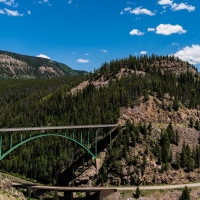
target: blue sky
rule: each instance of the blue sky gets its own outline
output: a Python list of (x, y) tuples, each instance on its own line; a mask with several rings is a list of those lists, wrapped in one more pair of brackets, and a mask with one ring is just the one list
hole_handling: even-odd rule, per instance
[(47, 57), (52, 60), (64, 63), (75, 69), (91, 71), (100, 67), (102, 63), (107, 62), (113, 59), (128, 57), (130, 54), (138, 56), (142, 54), (175, 55), (195, 65), (200, 70), (200, 0), (133, 0), (135, 1), (115, 0), (0, 0), (0, 50), (4, 50), (26, 55)]

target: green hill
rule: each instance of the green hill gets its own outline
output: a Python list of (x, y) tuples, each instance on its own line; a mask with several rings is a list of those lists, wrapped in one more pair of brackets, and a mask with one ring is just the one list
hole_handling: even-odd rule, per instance
[[(178, 174), (177, 169), (181, 169), (181, 173), (185, 178), (185, 182), (193, 179), (186, 173), (195, 172), (194, 180), (199, 177), (198, 170), (200, 166), (199, 145), (198, 140), (199, 134), (200, 80), (198, 72), (195, 67), (172, 56), (157, 56), (153, 55), (149, 57), (145, 56), (138, 57), (130, 56), (126, 58), (105, 63), (93, 74), (88, 75), (88, 80), (81, 76), (34, 80), (6, 80), (0, 82), (0, 128), (47, 126), (126, 123), (126, 129), (119, 128), (112, 137), (116, 136), (106, 155), (104, 164), (99, 175), (92, 180), (92, 184), (101, 184), (108, 183), (113, 185), (118, 183), (122, 185), (133, 184), (142, 184), (163, 183), (161, 176), (172, 170), (174, 178)], [(84, 153), (80, 147), (69, 141), (60, 138), (56, 139), (50, 137), (34, 140), (18, 148), (1, 161), (1, 169), (23, 175), (45, 183), (56, 184), (60, 172), (67, 168)], [(8, 143), (3, 146), (3, 151), (9, 147), (9, 138), (7, 134), (2, 138)], [(83, 130), (83, 142), (87, 142), (88, 130)], [(19, 140), (17, 133), (13, 138), (13, 144)], [(101, 137), (107, 131), (102, 129), (98, 133)], [(144, 179), (148, 173), (152, 176)], [(73, 92), (71, 92), (74, 88), (78, 89)], [(178, 178), (176, 180), (184, 181)]]
[(3, 51), (0, 51), (0, 79), (13, 78), (29, 79), (32, 78), (46, 78), (53, 77), (66, 76), (83, 75), (88, 73), (85, 71), (74, 70), (68, 66), (64, 64), (47, 59), (43, 58), (24, 55)]

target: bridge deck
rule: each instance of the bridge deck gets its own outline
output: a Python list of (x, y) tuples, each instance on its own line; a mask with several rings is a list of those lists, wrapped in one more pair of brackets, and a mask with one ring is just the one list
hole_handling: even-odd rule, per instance
[[(44, 127), (34, 127), (18, 128), (4, 128), (0, 129), (0, 132), (9, 132), (26, 131), (32, 131), (49, 130), (55, 130), (72, 129), (85, 129), (98, 128), (117, 127), (120, 125), (116, 124), (105, 124), (103, 125), (85, 125), (69, 126), (60, 126)], [(121, 126), (123, 126), (122, 124)]]
[(116, 188), (102, 187), (69, 187), (53, 186), (45, 186), (30, 184), (24, 184), (16, 183), (12, 183), (13, 188), (14, 187), (25, 188), (35, 189), (44, 190), (53, 190), (62, 191), (79, 192), (98, 192), (104, 190), (109, 190), (113, 189), (116, 190)]

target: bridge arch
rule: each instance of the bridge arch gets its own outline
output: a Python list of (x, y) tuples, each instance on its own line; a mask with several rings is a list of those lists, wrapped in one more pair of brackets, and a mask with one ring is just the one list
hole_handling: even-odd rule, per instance
[[(33, 135), (32, 137), (30, 134), (30, 137), (20, 141), (20, 142), (13, 146), (8, 150), (1, 155), (0, 156), (0, 160), (1, 160), (10, 153), (17, 148), (22, 145), (29, 141), (33, 140), (38, 138), (51, 136), (62, 137), (70, 140), (74, 142), (80, 146), (86, 151), (94, 158), (96, 158), (96, 156), (86, 147), (81, 143), (74, 139), (69, 137), (69, 136), (64, 135), (60, 134), (51, 133), (47, 133), (45, 134)], [(0, 140), (2, 140), (1, 138)]]

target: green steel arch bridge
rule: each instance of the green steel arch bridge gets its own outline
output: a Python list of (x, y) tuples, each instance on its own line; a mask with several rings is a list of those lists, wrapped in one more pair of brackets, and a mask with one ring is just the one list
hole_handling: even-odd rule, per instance
[[(110, 143), (112, 139), (111, 132), (120, 125), (116, 124), (107, 124), (105, 125), (89, 125), (69, 126), (62, 126), (42, 127), (36, 127), (16, 128), (4, 128), (0, 129), (0, 160), (1, 160), (10, 153), (17, 148), (25, 143), (38, 138), (52, 136), (60, 137), (68, 139), (74, 142), (80, 146), (94, 158), (98, 157), (97, 156), (97, 150), (98, 132), (96, 131), (95, 135), (95, 139), (94, 143), (95, 153), (93, 153), (90, 149), (90, 143), (91, 145), (90, 136), (90, 132), (88, 131), (87, 141), (87, 145), (86, 146), (83, 142), (83, 136), (81, 131), (79, 140), (75, 138), (75, 136), (74, 131), (72, 134), (68, 134), (67, 135), (66, 130), (73, 129), (71, 130), (82, 129), (88, 129), (107, 128), (111, 128), (113, 129), (109, 132), (110, 136)], [(5, 136), (5, 134), (9, 134), (10, 139), (9, 143), (9, 147), (7, 150), (3, 151), (3, 136)], [(13, 144), (13, 133), (17, 133), (15, 132), (20, 132), (19, 138), (19, 142), (15, 144)], [(29, 136), (24, 138), (23, 137), (22, 132), (29, 132)], [(50, 131), (61, 131), (61, 133), (57, 132), (58, 133), (53, 133)], [(36, 131), (36, 134), (31, 134)]]

